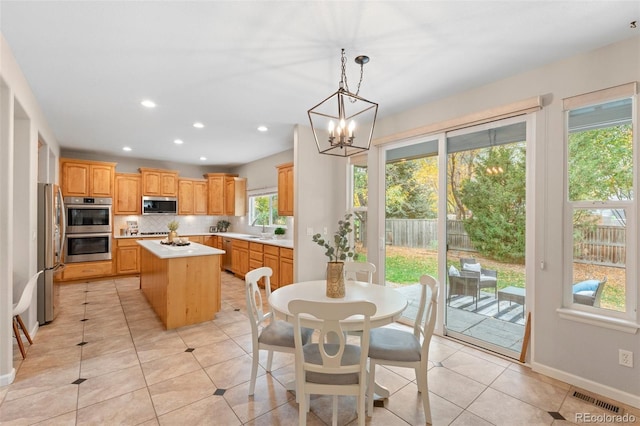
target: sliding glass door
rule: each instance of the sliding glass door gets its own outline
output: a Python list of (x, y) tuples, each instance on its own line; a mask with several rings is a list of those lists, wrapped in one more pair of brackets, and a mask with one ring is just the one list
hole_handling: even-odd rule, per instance
[(527, 292), (525, 275), (527, 174), (527, 117), (519, 117), (438, 135), (418, 141), (406, 141), (383, 149), (384, 169), (384, 230), (385, 249), (384, 266), (386, 284), (408, 295), (411, 304), (404, 318), (411, 322), (415, 317), (420, 275), (430, 274), (439, 278), (444, 334), (517, 358), (520, 354), (526, 319)]
[(386, 150), (385, 165), (385, 273), (386, 285), (396, 288), (407, 296), (410, 302), (409, 307), (404, 312), (403, 319), (409, 322), (415, 321), (421, 288), (419, 282), (421, 274), (430, 274), (437, 278), (438, 268), (438, 201), (439, 197), (438, 184), (438, 139), (406, 144)]
[(525, 236), (526, 232), (526, 122), (510, 119), (447, 134), (447, 222), (446, 280), (441, 277), (441, 282), (447, 282), (445, 306), (445, 331), (449, 335), (516, 358), (521, 350), (526, 318)]

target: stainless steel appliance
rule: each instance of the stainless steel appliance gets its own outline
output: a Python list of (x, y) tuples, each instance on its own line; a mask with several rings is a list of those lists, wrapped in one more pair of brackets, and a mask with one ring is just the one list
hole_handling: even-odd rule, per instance
[(67, 233), (65, 247), (65, 262), (69, 263), (106, 260), (112, 259), (111, 248), (111, 232), (104, 233)]
[(229, 271), (231, 271), (232, 267), (232, 239), (228, 238), (223, 238), (222, 248), (225, 252), (224, 256), (223, 257), (223, 269)]
[(162, 197), (142, 196), (142, 211), (143, 215), (177, 215), (178, 209), (178, 203), (177, 198), (173, 197)]
[(112, 206), (112, 198), (74, 197), (65, 197), (64, 202), (66, 206), (66, 213), (67, 233), (74, 233), (111, 232), (112, 228), (111, 216)]
[(57, 313), (59, 289), (54, 285), (53, 276), (56, 271), (64, 267), (62, 263), (62, 255), (65, 239), (65, 209), (62, 194), (59, 187), (55, 184), (41, 183), (38, 187), (38, 251), (37, 258), (38, 270), (45, 270), (38, 280), (37, 298), (38, 304), (38, 323), (43, 324), (53, 321)]

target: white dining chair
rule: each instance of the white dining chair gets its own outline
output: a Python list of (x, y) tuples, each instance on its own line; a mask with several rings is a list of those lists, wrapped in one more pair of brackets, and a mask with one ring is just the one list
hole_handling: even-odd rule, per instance
[(33, 298), (33, 294), (39, 277), (43, 271), (39, 271), (32, 276), (25, 286), (17, 303), (13, 305), (12, 315), (13, 317), (13, 329), (23, 360), (26, 356), (24, 345), (20, 334), (19, 327), (22, 331), (30, 344), (34, 344), (27, 329), (20, 315), (26, 311), (29, 307)]
[[(263, 278), (267, 300), (271, 293), (270, 278), (274, 272), (268, 267), (261, 267), (248, 272), (245, 276), (247, 313), (250, 321), (252, 334), (252, 367), (250, 380), (249, 395), (254, 395), (259, 359), (259, 353), (260, 349), (268, 351), (266, 371), (270, 373), (272, 364), (274, 351), (289, 353), (294, 353), (295, 342), (293, 325), (284, 321), (276, 319), (273, 310), (264, 311), (262, 295), (257, 282)], [(301, 332), (301, 341), (305, 343), (309, 341), (313, 330), (304, 328)]]
[(376, 266), (369, 262), (363, 262), (351, 261), (349, 262), (345, 262), (343, 267), (345, 281), (359, 281), (359, 278), (366, 276), (368, 284), (372, 284), (373, 280), (373, 275), (376, 271)]
[[(340, 302), (322, 302), (303, 300), (292, 300), (287, 307), (294, 316), (296, 346), (295, 353), (296, 391), (301, 395), (297, 398), (299, 405), (299, 425), (305, 425), (307, 413), (310, 408), (310, 394), (333, 395), (333, 414), (332, 425), (337, 426), (338, 402), (337, 395), (351, 395), (357, 397), (357, 405), (358, 425), (364, 426), (366, 418), (365, 405), (365, 398), (367, 378), (366, 365), (369, 342), (370, 317), (376, 313), (376, 307), (374, 303), (366, 301)], [(340, 321), (354, 315), (364, 316), (363, 329), (360, 345), (348, 344)], [(318, 343), (303, 344), (300, 333), (304, 324), (319, 330)], [(316, 319), (308, 323), (309, 316)]]
[[(429, 275), (424, 275), (419, 279), (422, 287), (419, 307), (412, 333), (405, 331), (389, 328), (378, 328), (371, 330), (370, 335), (369, 358), (370, 362), (369, 369), (369, 383), (375, 383), (375, 377), (376, 365), (383, 365), (413, 368), (415, 371), (418, 390), (421, 394), (426, 422), (432, 424), (428, 390), (427, 372), (429, 347), (435, 324), (437, 311), (437, 302), (439, 283), (435, 278)], [(369, 386), (367, 393), (367, 411), (370, 416), (373, 412), (373, 386)], [(427, 304), (427, 286), (430, 290), (431, 296)]]

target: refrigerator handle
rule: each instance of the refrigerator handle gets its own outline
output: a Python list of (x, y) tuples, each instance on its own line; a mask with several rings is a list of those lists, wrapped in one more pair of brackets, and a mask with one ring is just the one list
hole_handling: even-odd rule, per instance
[(62, 263), (62, 258), (64, 251), (64, 246), (66, 242), (66, 230), (67, 224), (66, 213), (66, 209), (64, 203), (64, 199), (61, 191), (61, 187), (58, 185), (57, 190), (58, 190), (59, 204), (61, 211), (61, 239), (59, 247), (60, 247), (60, 252), (58, 256), (59, 262), (64, 269), (64, 265)]

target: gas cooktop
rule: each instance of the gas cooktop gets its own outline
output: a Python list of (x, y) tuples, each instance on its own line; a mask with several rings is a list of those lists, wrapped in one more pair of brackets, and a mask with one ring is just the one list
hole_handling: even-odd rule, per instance
[(168, 235), (168, 232), (141, 232), (140, 235)]

